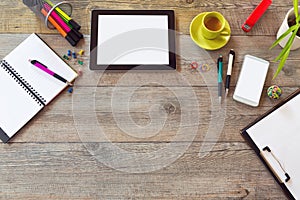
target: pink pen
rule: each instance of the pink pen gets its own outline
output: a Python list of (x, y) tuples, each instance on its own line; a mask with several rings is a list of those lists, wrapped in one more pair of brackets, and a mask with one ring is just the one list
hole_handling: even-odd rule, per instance
[(29, 62), (33, 65), (45, 72), (50, 75), (67, 84), (71, 86), (73, 85), (64, 78), (52, 71), (47, 67), (43, 64), (38, 61), (34, 60), (30, 60), (29, 58)]

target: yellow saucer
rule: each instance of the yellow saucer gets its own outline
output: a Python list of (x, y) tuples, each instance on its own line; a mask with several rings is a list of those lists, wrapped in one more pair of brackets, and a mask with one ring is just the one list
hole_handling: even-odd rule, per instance
[[(206, 39), (201, 33), (200, 28), (200, 27), (202, 23), (202, 19), (203, 17), (206, 12), (202, 13), (201, 13), (195, 17), (192, 21), (190, 25), (190, 35), (193, 41), (199, 46), (204, 49), (209, 50), (216, 50), (221, 48), (227, 44), (230, 38), (230, 34), (226, 35), (221, 35), (215, 39), (211, 40)], [(230, 26), (227, 20), (225, 20), (225, 26), (224, 30), (230, 33)]]

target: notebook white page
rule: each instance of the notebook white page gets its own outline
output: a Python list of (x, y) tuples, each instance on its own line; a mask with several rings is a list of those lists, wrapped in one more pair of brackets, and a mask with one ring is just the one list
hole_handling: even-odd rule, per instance
[(0, 91), (1, 95), (0, 102), (0, 126), (3, 131), (10, 137), (11, 137), (29, 121), (36, 113), (44, 107), (36, 102), (7, 72), (0, 65)]
[(74, 80), (77, 76), (76, 72), (73, 70), (57, 55), (35, 34), (32, 34), (18, 46), (3, 59), (7, 61), (33, 88), (45, 99), (47, 104), (67, 86), (66, 84), (44, 72), (31, 64), (28, 60), (36, 60), (42, 63), (48, 67), (52, 71), (63, 77), (70, 82)]
[[(300, 199), (300, 161), (299, 157), (300, 147), (300, 93), (298, 95), (273, 112), (251, 127), (247, 131), (247, 132), (259, 149), (262, 150), (265, 146), (269, 146), (269, 147), (273, 153), (278, 159), (284, 168), (291, 178), (288, 182), (284, 183), (292, 194), (296, 199)], [(278, 166), (273, 165), (275, 171), (282, 171)]]

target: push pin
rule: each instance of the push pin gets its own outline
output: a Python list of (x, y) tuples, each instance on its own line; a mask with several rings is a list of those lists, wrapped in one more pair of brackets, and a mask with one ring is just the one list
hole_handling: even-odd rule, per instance
[(65, 55), (63, 55), (63, 58), (67, 60), (69, 60), (69, 57)]
[(78, 64), (83, 65), (83, 61), (79, 60), (78, 59)]
[(84, 53), (84, 50), (81, 49), (78, 53), (81, 57)]
[(77, 57), (76, 52), (73, 52), (72, 55), (72, 56), (75, 60)]
[(82, 69), (78, 69), (77, 73), (78, 73), (79, 76), (82, 76), (83, 72)]
[(68, 50), (68, 51), (67, 55), (70, 56), (72, 55), (71, 50)]
[(73, 87), (71, 87), (68, 89), (68, 93), (71, 93), (69, 94), (73, 93)]

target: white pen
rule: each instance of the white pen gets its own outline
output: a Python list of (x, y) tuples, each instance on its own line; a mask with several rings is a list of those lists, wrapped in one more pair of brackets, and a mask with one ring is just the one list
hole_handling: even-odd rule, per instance
[(235, 57), (235, 53), (233, 49), (231, 49), (229, 53), (229, 57), (228, 64), (227, 73), (225, 87), (225, 91), (227, 97), (229, 89), (230, 85), (230, 82), (232, 70), (234, 63)]

